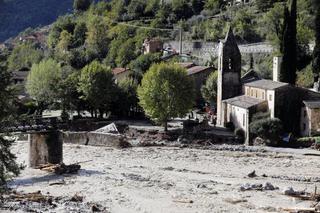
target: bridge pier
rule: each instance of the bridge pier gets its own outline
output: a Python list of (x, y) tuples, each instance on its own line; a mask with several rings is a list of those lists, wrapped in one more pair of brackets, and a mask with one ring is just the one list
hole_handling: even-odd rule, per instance
[(29, 138), (29, 165), (31, 168), (35, 168), (40, 165), (43, 164), (49, 164), (47, 163), (57, 164), (61, 163), (63, 159), (63, 136), (62, 132), (54, 130), (52, 131), (40, 132), (38, 133), (30, 134), (28, 138)]

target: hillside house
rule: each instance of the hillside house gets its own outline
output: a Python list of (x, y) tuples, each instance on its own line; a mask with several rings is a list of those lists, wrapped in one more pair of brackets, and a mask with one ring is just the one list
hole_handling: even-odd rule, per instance
[(125, 80), (129, 78), (130, 70), (131, 69), (125, 68), (114, 68), (112, 71), (113, 74), (115, 79), (115, 82), (118, 83)]

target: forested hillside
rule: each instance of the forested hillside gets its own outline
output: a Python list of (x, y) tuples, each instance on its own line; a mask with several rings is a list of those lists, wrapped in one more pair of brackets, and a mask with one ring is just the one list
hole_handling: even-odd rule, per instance
[(0, 42), (18, 34), (20, 32), (27, 28), (31, 27), (35, 27), (42, 26), (50, 24), (56, 20), (59, 15), (63, 15), (69, 12), (72, 12), (72, 6), (73, 0), (0, 0)]

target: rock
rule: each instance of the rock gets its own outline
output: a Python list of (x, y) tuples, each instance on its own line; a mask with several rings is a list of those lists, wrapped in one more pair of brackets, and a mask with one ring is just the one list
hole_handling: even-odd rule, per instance
[(262, 190), (260, 191), (267, 190), (275, 190), (279, 189), (279, 188), (272, 185), (272, 184), (268, 182), (263, 185), (261, 184), (253, 184), (247, 183), (243, 185), (240, 187), (240, 191), (257, 190)]
[(285, 195), (292, 196), (301, 195), (305, 194), (305, 191), (296, 191), (291, 187), (286, 188), (284, 191), (283, 189), (283, 194)]
[(247, 177), (252, 178), (257, 177), (256, 172), (255, 174), (255, 170), (247, 175), (249, 176)]
[(266, 183), (265, 184), (263, 187), (264, 190), (278, 190), (279, 188), (280, 187), (276, 187), (271, 184), (271, 183), (268, 182)]

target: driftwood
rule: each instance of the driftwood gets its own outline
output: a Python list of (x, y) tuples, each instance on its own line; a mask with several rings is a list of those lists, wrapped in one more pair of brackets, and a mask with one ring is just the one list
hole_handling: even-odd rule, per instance
[(292, 213), (314, 213), (319, 212), (314, 208), (286, 208), (282, 210), (285, 211)]
[(38, 166), (37, 169), (38, 169), (52, 173), (54, 173), (58, 175), (67, 174), (74, 174), (78, 172), (80, 170), (81, 166), (78, 164), (65, 165), (64, 163), (60, 164), (47, 164)]
[(22, 193), (18, 193), (16, 192), (10, 195), (9, 198), (18, 201), (26, 201), (42, 203), (46, 202), (51, 203), (52, 201), (52, 197), (50, 196), (46, 196), (41, 193), (41, 191), (36, 191), (38, 192), (24, 194)]

